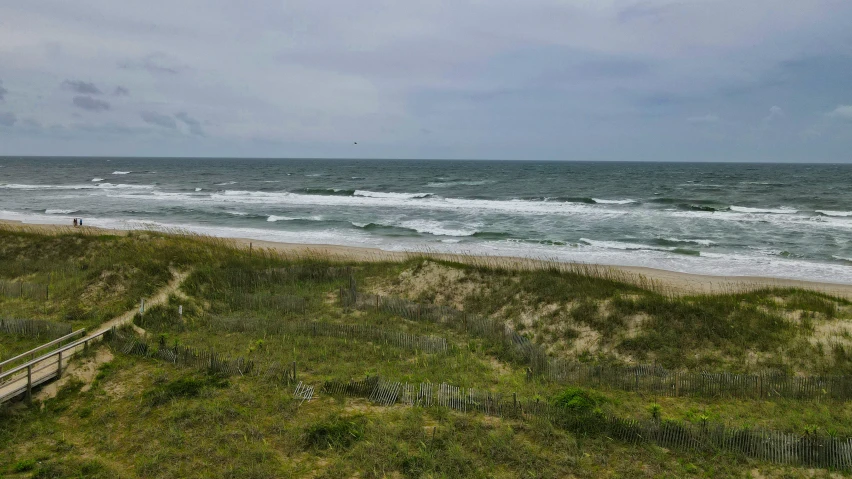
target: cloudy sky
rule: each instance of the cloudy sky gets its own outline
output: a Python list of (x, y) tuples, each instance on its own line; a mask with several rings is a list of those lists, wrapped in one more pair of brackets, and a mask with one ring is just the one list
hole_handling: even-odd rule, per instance
[(228, 0), (38, 0), (0, 3), (0, 155), (64, 155), (475, 158), (550, 160), (800, 161), (852, 162), (852, 2), (846, 0), (435, 0), (424, 1), (328, 0), (235, 2)]

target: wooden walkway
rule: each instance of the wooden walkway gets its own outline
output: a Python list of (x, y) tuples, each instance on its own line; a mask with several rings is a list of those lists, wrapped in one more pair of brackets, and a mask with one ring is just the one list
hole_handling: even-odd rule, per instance
[[(104, 335), (113, 329), (127, 324), (131, 324), (137, 310), (133, 309), (103, 324), (94, 332), (76, 341), (40, 356), (26, 363), (16, 367), (0, 375), (0, 404), (23, 394), (30, 398), (33, 388), (57, 378), (61, 376), (63, 368), (67, 367), (68, 363), (73, 356), (87, 349), (90, 343), (101, 339)], [(173, 278), (169, 283), (150, 298), (145, 301), (146, 308), (165, 303), (171, 293), (177, 290), (189, 273), (173, 272)], [(145, 332), (134, 325), (138, 332)], [(44, 349), (43, 345), (35, 349)]]

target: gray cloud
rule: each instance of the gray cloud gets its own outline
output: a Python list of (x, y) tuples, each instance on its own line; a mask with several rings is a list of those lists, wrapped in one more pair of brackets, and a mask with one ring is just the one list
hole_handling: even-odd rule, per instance
[(201, 123), (196, 119), (190, 116), (185, 112), (180, 112), (174, 115), (189, 127), (190, 132), (195, 135), (204, 136), (204, 132), (201, 127)]
[(75, 96), (73, 99), (73, 104), (77, 107), (89, 111), (101, 111), (110, 109), (110, 104), (106, 101), (90, 97), (91, 96)]
[(155, 112), (149, 111), (142, 111), (139, 116), (147, 123), (165, 128), (172, 129), (177, 129), (177, 124), (175, 119), (170, 116), (161, 114)]
[(129, 96), (130, 94), (130, 90), (122, 86), (117, 86), (114, 91), (112, 95), (119, 96)]
[(11, 112), (0, 112), (0, 126), (4, 126), (9, 127), (13, 126), (17, 122), (17, 118), (15, 114)]
[(2, 84), (2, 80), (0, 80), (0, 101), (3, 101), (5, 97), (5, 96), (8, 92), (8, 90), (4, 88)]
[(103, 93), (96, 87), (93, 83), (76, 80), (65, 80), (62, 84), (63, 87), (72, 91), (76, 93), (87, 95), (99, 95)]
[(181, 64), (175, 59), (169, 55), (159, 52), (145, 56), (138, 60), (130, 60), (119, 62), (119, 68), (131, 70), (144, 70), (154, 74), (161, 74), (176, 75), (187, 68), (186, 66)]

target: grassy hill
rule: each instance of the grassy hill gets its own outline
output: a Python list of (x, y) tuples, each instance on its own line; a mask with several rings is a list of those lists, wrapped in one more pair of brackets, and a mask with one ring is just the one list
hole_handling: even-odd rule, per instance
[[(770, 289), (709, 296), (682, 296), (600, 270), (564, 266), (524, 271), (504, 265), (471, 265), (414, 257), (402, 262), (343, 262), (317, 256), (282, 256), (266, 251), (237, 250), (225, 241), (147, 233), (118, 236), (64, 232), (52, 235), (4, 229), (0, 233), (0, 280), (47, 285), (50, 297), (0, 297), (0, 316), (48, 320), (76, 327), (92, 327), (127, 310), (166, 284), (176, 270), (190, 273), (180, 289), (164, 304), (135, 317), (134, 324), (146, 331), (147, 355), (131, 347), (132, 329), (79, 360), (96, 365), (98, 373), (67, 382), (54, 398), (0, 406), (0, 477), (430, 477), (828, 477), (845, 472), (764, 461), (724, 448), (668, 448), (650, 440), (626, 441), (592, 425), (596, 418), (619, 418), (653, 426), (702, 428), (705, 424), (787, 433), (803, 439), (852, 436), (852, 402), (825, 398), (676, 396), (630, 391), (612, 384), (570, 384), (537, 375), (504, 344), (441, 321), (422, 321), (363, 303), (341, 302), (341, 288), (433, 306), (441, 306), (510, 327), (554, 359), (615, 367), (650, 364), (673, 370), (743, 373), (772, 372), (788, 375), (848, 374), (852, 365), (852, 305), (847, 301), (808, 291)], [(448, 384), (545, 405), (559, 414), (486, 414), (439, 407), (384, 406), (370, 398), (328, 393), (322, 385), (379, 376), (394, 382)], [(241, 372), (227, 375), (149, 352), (175, 350), (186, 347), (243, 365)], [(0, 334), (0, 361), (48, 340)], [(317, 388), (310, 402), (293, 397), (299, 381)], [(425, 349), (422, 344), (446, 344), (446, 348)], [(295, 362), (296, 382), (289, 374)]]

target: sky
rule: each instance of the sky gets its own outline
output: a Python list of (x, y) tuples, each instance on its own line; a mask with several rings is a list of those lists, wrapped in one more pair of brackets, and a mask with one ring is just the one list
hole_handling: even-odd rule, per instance
[(0, 3), (0, 155), (190, 156), (498, 159), (543, 160), (852, 162), (852, 2), (845, 0), (435, 0), (424, 1), (332, 0), (234, 2), (229, 0), (41, 0)]

